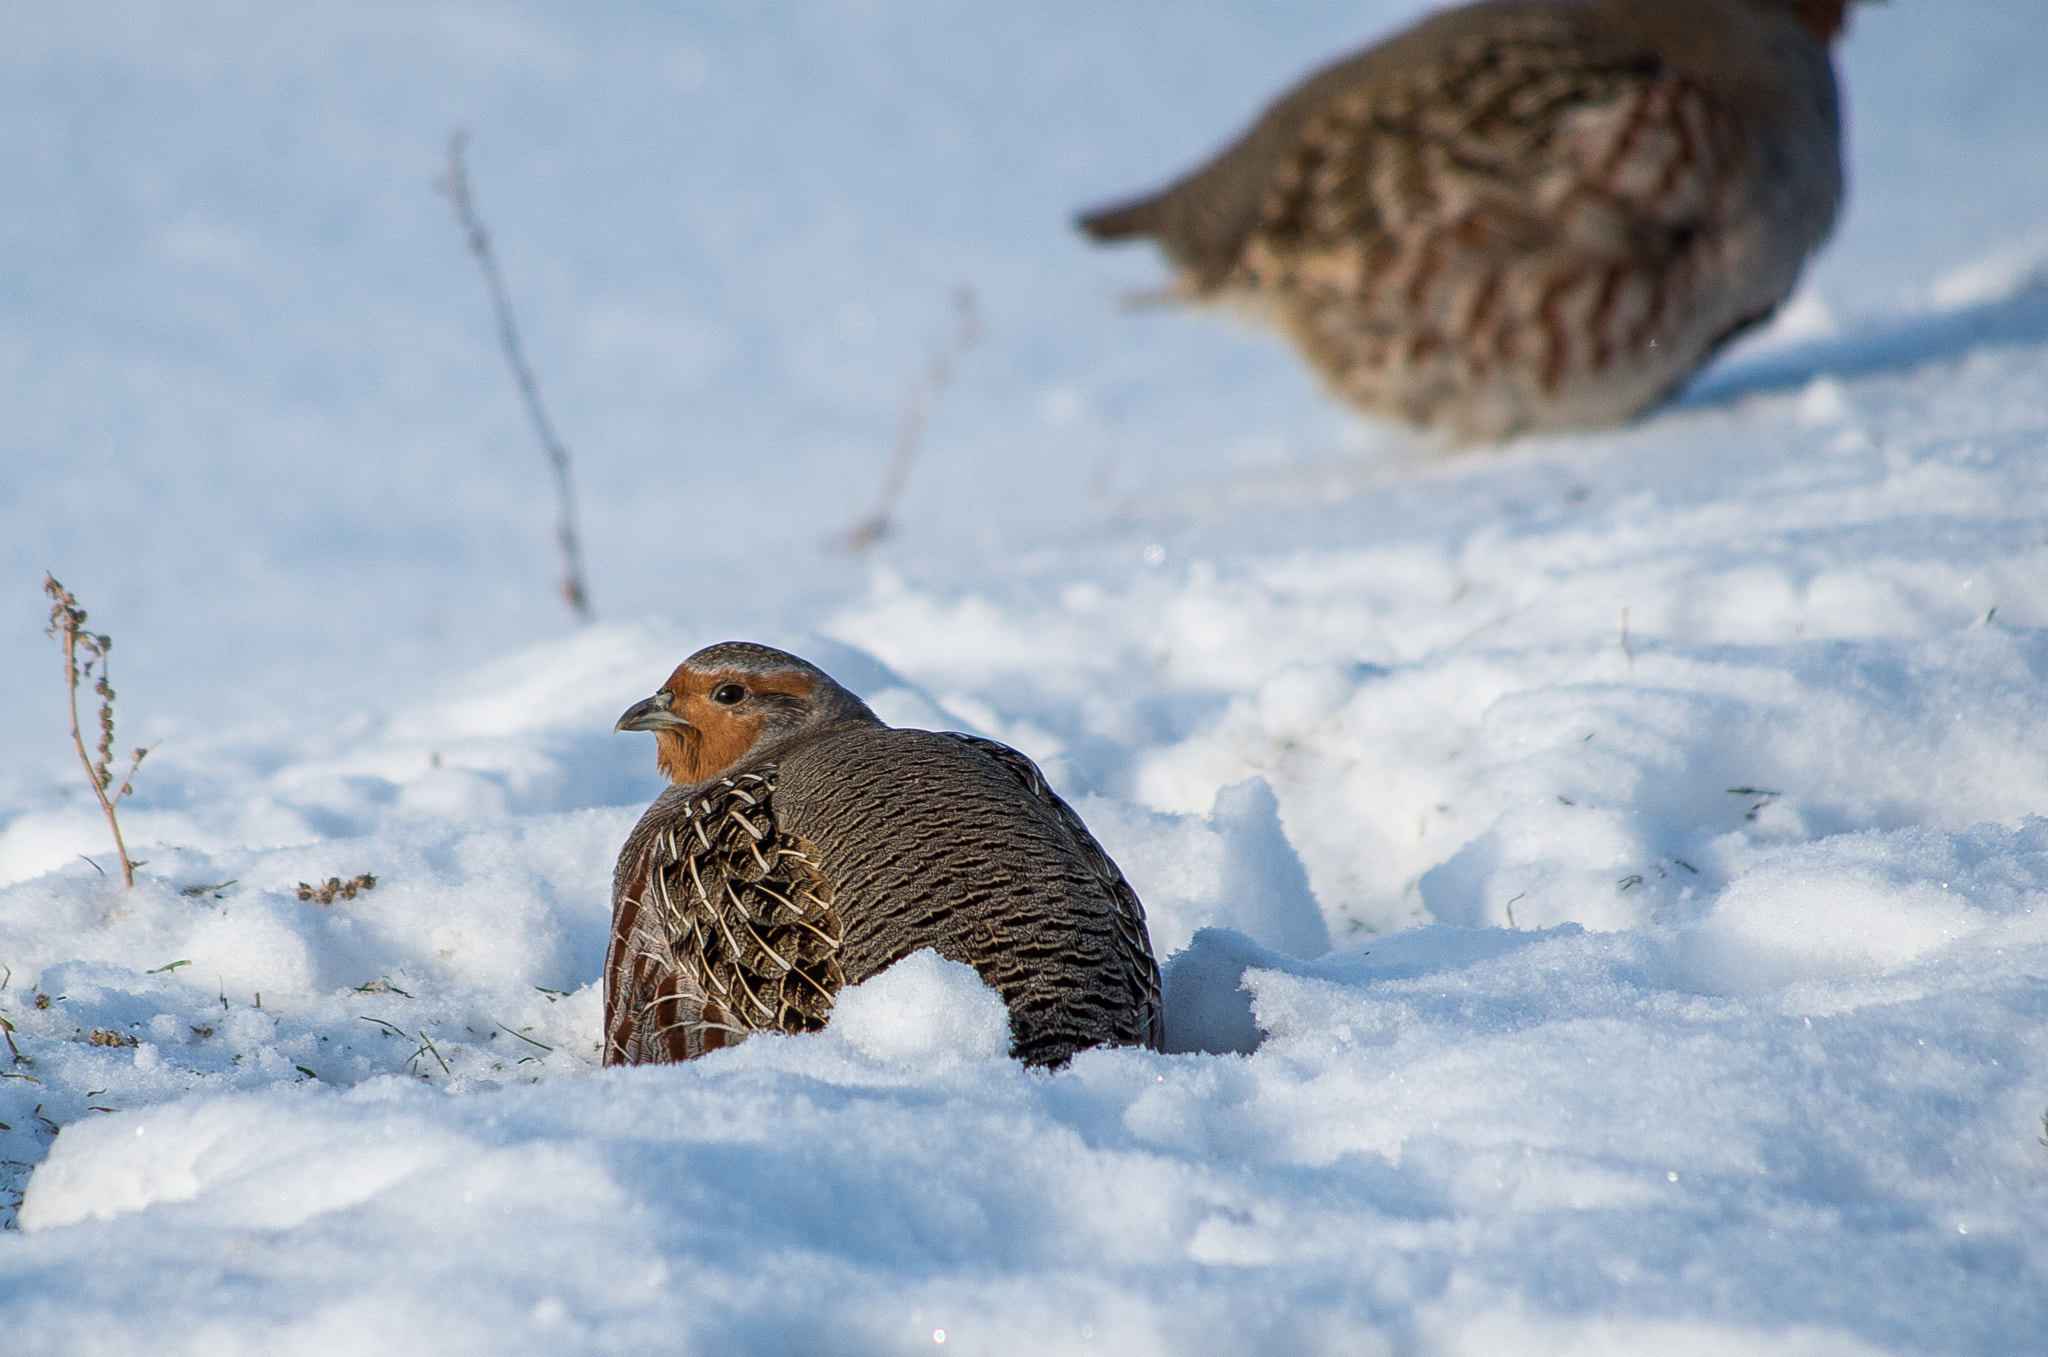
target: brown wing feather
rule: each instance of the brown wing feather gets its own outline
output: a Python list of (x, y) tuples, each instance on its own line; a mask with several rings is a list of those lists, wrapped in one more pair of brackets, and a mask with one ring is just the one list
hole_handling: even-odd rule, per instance
[(1333, 392), (1362, 409), (1486, 442), (1521, 430), (1617, 424), (1666, 396), (1734, 335), (1771, 314), (1830, 227), (1840, 200), (1839, 108), (1824, 40), (1838, 28), (1840, 3), (1799, 0), (1806, 29), (1758, 4), (1507, 3), (1453, 9), (1319, 73), (1279, 101), (1239, 141), (1165, 193), (1084, 220), (1097, 235), (1153, 234), (1181, 272), (1177, 296), (1244, 303), (1291, 338)]
[[(1731, 318), (1716, 314), (1730, 227), (1750, 186), (1753, 161), (1740, 124), (1706, 88), (1633, 50), (1609, 50), (1539, 28), (1472, 43), (1407, 84), (1361, 90), (1322, 111), (1275, 167), (1256, 231), (1249, 236), (1227, 284), (1275, 296), (1285, 326), (1338, 388), (1428, 423), (1484, 382), (1503, 382), (1502, 397), (1531, 413), (1625, 361), (1645, 365), (1638, 401), (1658, 397), (1729, 330)], [(1738, 298), (1734, 308), (1746, 318), (1758, 306)]]
[(605, 1064), (662, 1063), (688, 1059), (740, 1040), (751, 1030), (814, 1031), (823, 1027), (843, 978), (837, 956), (844, 931), (812, 845), (778, 827), (773, 811), (776, 769), (770, 765), (698, 788), (675, 789), (656, 800), (628, 838), (615, 875), (613, 932), (606, 965)]

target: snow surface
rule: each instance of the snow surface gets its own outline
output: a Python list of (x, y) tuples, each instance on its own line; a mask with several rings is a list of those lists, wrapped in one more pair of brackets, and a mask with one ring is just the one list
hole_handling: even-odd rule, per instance
[[(15, 7), (0, 55), (0, 399), (0, 1009), (23, 1056), (1, 1080), (0, 1321), (11, 1351), (54, 1353), (980, 1352), (1525, 1354), (2019, 1353), (2048, 1331), (2048, 721), (2048, 89), (2037, 77), (2041, 0), (1859, 8), (1841, 60), (1851, 109), (1853, 198), (1841, 229), (1780, 321), (1639, 427), (1448, 460), (1329, 407), (1278, 344), (1214, 321), (1117, 305), (1159, 275), (1145, 251), (1091, 252), (1066, 214), (1177, 172), (1307, 66), (1421, 11), (1423, 4), (815, 5), (235, 4)], [(693, 647), (732, 636), (783, 644), (823, 664), (895, 721), (981, 731), (1037, 757), (1139, 886), (1166, 971), (1170, 1055), (1091, 1051), (1050, 1077), (1006, 1060), (1002, 1007), (965, 969), (921, 955), (848, 993), (824, 1035), (752, 1041), (681, 1069), (595, 1067), (610, 861), (657, 783), (647, 742), (609, 728)], [(448, 131), (470, 124), (477, 192), (580, 480), (599, 625), (577, 632), (554, 598), (546, 478), (497, 358), (479, 285), (430, 178)], [(114, 635), (123, 745), (158, 740), (123, 821), (147, 866), (124, 893), (70, 753), (37, 583), (50, 568)], [(864, 560), (833, 546), (874, 493), (907, 381), (930, 359), (966, 282), (987, 326), (934, 410), (899, 532)], [(321, 905), (295, 887), (363, 872), (375, 888)]]

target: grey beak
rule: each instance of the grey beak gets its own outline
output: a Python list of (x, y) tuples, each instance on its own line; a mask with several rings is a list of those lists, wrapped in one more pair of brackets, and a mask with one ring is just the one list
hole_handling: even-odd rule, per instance
[(614, 731), (655, 731), (668, 728), (687, 728), (689, 724), (670, 710), (672, 695), (665, 689), (627, 709), (615, 724)]

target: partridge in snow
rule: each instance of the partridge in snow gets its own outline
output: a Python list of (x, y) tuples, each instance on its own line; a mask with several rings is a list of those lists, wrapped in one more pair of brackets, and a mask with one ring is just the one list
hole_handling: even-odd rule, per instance
[(1832, 225), (1842, 194), (1838, 94), (1829, 51), (1852, 0), (1493, 0), (1433, 16), (1387, 42), (1318, 72), (1271, 106), (1239, 141), (1166, 191), (1080, 218), (1095, 238), (1154, 237), (1177, 270), (1174, 299), (1235, 304), (1284, 331), (1334, 394), (1362, 410), (1470, 442), (1492, 442), (1521, 431), (1604, 426), (1626, 421), (1671, 393), (1733, 337), (1772, 314)]
[(741, 1040), (751, 1031), (809, 1032), (824, 1027), (838, 992), (924, 947), (971, 966), (1007, 1003), (1015, 1056), (1033, 1065), (1058, 1065), (1085, 1046), (1163, 1044), (1160, 980), (1138, 898), (1088, 830), (1024, 754), (984, 738), (885, 726), (860, 699), (808, 662), (767, 646), (733, 642), (710, 646), (689, 657), (654, 695), (627, 710), (614, 728), (655, 733), (660, 769), (674, 784), (655, 800), (628, 837), (614, 872), (612, 935), (605, 967), (604, 1064), (677, 1062)]

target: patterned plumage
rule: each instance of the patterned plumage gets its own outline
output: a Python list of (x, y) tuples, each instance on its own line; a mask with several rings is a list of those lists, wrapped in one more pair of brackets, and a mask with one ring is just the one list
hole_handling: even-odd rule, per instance
[(1390, 41), (1319, 72), (1274, 104), (1240, 140), (1172, 188), (1080, 219), (1096, 238), (1155, 237), (1179, 273), (1173, 298), (1235, 305), (1283, 330), (1334, 394), (1363, 410), (1474, 443), (1523, 431), (1607, 425), (1627, 420), (1671, 393), (1728, 341), (1775, 310), (1831, 227), (1842, 193), (1838, 96), (1829, 50), (1850, 0), (1494, 0), (1434, 16)]
[(654, 731), (660, 765), (675, 784), (654, 802), (626, 841), (615, 872), (613, 934), (606, 965), (605, 1064), (686, 1060), (760, 1030), (812, 1032), (826, 1025), (836, 992), (925, 947), (973, 966), (1010, 1007), (1014, 1055), (1032, 1064), (1059, 1065), (1083, 1047), (1106, 1044), (1162, 1045), (1160, 982), (1139, 901), (1114, 864), (1027, 757), (992, 740), (884, 726), (859, 700), (808, 663), (770, 647), (730, 642), (697, 652), (653, 696), (622, 715), (617, 729)]

